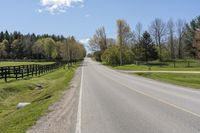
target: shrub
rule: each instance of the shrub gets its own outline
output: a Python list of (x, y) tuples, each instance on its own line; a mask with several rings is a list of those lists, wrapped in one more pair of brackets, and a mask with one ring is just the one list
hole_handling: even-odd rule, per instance
[(100, 51), (96, 51), (95, 53), (94, 51), (94, 56), (95, 60), (101, 62), (102, 60), (101, 61), (102, 52)]
[[(102, 58), (102, 62), (103, 61), (107, 64), (115, 66), (113, 65), (119, 65), (120, 63), (120, 59), (119, 54), (120, 56), (120, 50), (119, 46), (114, 45), (114, 46), (109, 47), (103, 54), (101, 58)], [(134, 59), (134, 55), (132, 51), (128, 47), (124, 47), (122, 51), (122, 56), (123, 64), (128, 64), (132, 63)]]

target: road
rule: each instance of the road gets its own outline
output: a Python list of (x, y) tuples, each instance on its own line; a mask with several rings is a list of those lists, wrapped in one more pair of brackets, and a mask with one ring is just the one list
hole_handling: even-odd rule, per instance
[(200, 91), (168, 84), (141, 77), (129, 75), (124, 73), (117, 72), (90, 59), (86, 59), (82, 67), (82, 72), (78, 110), (76, 129), (76, 133), (200, 133)]

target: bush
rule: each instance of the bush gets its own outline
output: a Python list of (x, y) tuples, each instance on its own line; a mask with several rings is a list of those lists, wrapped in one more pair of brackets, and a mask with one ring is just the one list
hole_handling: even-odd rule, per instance
[(120, 60), (119, 59), (119, 48), (117, 46), (114, 46), (110, 47), (104, 52), (102, 56), (102, 60), (107, 64), (112, 65), (119, 65)]
[[(115, 46), (117, 45), (110, 47), (103, 53), (103, 54), (101, 58), (102, 58), (102, 62), (103, 61), (107, 64), (115, 66), (113, 65), (119, 65), (120, 63), (120, 50), (119, 46)], [(124, 47), (122, 51), (122, 56), (123, 64), (128, 64), (133, 63), (134, 57), (134, 55), (132, 51), (128, 47)]]
[(102, 60), (101, 61), (102, 52), (100, 51), (96, 51), (95, 53), (94, 51), (94, 56), (95, 60), (101, 62)]

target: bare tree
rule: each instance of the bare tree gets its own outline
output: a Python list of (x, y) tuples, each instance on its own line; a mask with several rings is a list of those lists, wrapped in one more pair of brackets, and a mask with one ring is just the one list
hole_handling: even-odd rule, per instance
[(159, 58), (161, 62), (162, 60), (162, 45), (161, 47), (162, 43), (161, 45), (162, 42), (161, 42), (163, 38), (166, 34), (166, 25), (161, 19), (157, 18), (152, 22), (150, 29), (150, 32), (154, 38), (156, 45), (160, 46), (159, 47)]
[(178, 56), (180, 59), (183, 58), (183, 40), (185, 32), (186, 26), (186, 22), (184, 20), (180, 19), (179, 19), (176, 24), (177, 33), (178, 39)]
[(169, 36), (170, 49), (171, 55), (171, 59), (175, 59), (175, 50), (174, 41), (174, 37), (175, 27), (173, 19), (170, 19), (167, 24), (167, 29)]
[(95, 35), (90, 39), (89, 44), (93, 51), (97, 51), (99, 50), (103, 52), (104, 51), (107, 49), (107, 39), (105, 29), (106, 28), (102, 27), (98, 29), (97, 28)]
[(131, 45), (134, 41), (134, 36), (132, 31), (131, 33), (131, 29), (130, 27), (125, 20), (123, 20), (119, 19), (118, 21), (117, 19), (117, 30), (118, 28), (117, 35), (117, 43), (120, 47), (120, 65), (124, 64), (123, 63), (122, 55), (122, 51), (125, 46), (127, 46)]
[(143, 27), (141, 23), (139, 22), (138, 22), (135, 28), (136, 38), (137, 38), (137, 42), (140, 42), (141, 41), (142, 31)]

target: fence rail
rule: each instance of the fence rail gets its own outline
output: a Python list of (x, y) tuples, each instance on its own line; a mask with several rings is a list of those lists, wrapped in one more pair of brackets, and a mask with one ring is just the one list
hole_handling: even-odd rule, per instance
[(53, 63), (55, 64), (41, 65), (37, 64), (29, 65), (11, 66), (8, 66), (0, 67), (0, 79), (4, 79), (5, 81), (6, 83), (8, 79), (11, 78), (17, 79), (22, 78), (22, 79), (26, 77), (29, 77), (41, 75), (54, 70), (57, 69), (62, 66), (62, 63)]

